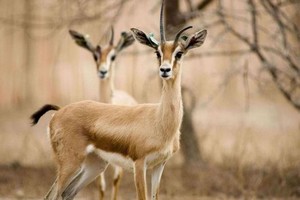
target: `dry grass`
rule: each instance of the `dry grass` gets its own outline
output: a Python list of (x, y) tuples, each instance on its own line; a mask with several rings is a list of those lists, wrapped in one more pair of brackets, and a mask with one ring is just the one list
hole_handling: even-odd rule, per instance
[[(195, 168), (188, 171), (182, 171), (181, 166), (171, 166), (169, 163), (163, 175), (160, 192), (162, 199), (242, 199), (295, 199), (299, 197), (300, 193), (300, 174), (297, 168), (280, 171), (273, 167), (269, 167), (263, 170), (259, 169), (244, 168), (240, 169), (232, 166), (230, 167), (210, 166), (200, 169)], [(0, 198), (21, 199), (40, 199), (47, 191), (54, 180), (55, 172), (54, 168), (48, 167), (22, 167), (18, 165), (13, 165), (9, 166), (0, 166)], [(132, 174), (126, 172), (123, 181), (122, 179), (120, 194), (123, 200), (135, 199), (135, 191)], [(97, 186), (94, 182), (78, 194), (78, 199), (96, 199), (97, 195)], [(108, 196), (110, 193), (111, 181), (108, 182)], [(107, 176), (109, 180), (112, 174), (110, 170)]]

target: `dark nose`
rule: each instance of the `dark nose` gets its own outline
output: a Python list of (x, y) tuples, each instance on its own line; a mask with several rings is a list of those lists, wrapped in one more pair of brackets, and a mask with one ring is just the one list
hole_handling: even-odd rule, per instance
[(101, 75), (105, 75), (107, 72), (108, 71), (100, 71)]
[(160, 68), (160, 71), (164, 73), (170, 72), (171, 70), (171, 68)]

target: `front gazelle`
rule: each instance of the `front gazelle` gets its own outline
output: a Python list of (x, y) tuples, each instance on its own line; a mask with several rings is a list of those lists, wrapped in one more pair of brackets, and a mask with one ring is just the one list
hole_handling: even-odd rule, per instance
[(118, 165), (125, 169), (133, 170), (138, 200), (147, 200), (147, 189), (146, 174), (147, 170), (152, 168), (151, 181), (151, 200), (157, 200), (161, 176), (166, 162), (179, 149), (180, 137), (180, 127), (182, 120), (183, 112), (181, 92), (181, 64), (184, 56), (190, 49), (201, 46), (206, 38), (207, 30), (200, 31), (188, 37), (180, 37), (185, 29), (178, 33), (174, 41), (165, 41), (163, 18), (164, 0), (161, 11), (161, 42), (159, 43), (152, 37), (137, 29), (132, 29), (137, 40), (141, 43), (155, 49), (158, 58), (160, 63), (159, 72), (163, 82), (163, 87), (160, 102), (156, 104), (142, 104), (131, 106), (125, 106), (106, 104), (93, 101), (83, 101), (70, 104), (60, 109), (56, 106), (47, 105), (32, 115), (33, 122), (37, 123), (40, 117), (49, 110), (58, 110), (50, 122), (50, 138), (58, 169), (56, 180), (45, 199), (57, 199), (61, 197), (66, 200), (73, 199), (78, 192), (105, 170), (107, 163)]

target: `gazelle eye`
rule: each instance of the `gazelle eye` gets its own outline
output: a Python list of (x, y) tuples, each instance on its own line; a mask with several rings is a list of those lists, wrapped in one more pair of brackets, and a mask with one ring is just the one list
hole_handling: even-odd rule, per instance
[(94, 53), (93, 56), (93, 57), (95, 61), (97, 61), (97, 57)]
[(177, 52), (175, 56), (175, 57), (177, 60), (181, 59), (181, 58), (183, 54), (183, 52)]
[(161, 56), (159, 51), (155, 51), (157, 58), (160, 59), (161, 57)]
[(98, 55), (94, 54), (93, 53), (93, 57), (95, 61), (98, 61), (99, 58)]
[(111, 61), (114, 61), (116, 57), (114, 54), (111, 58)]

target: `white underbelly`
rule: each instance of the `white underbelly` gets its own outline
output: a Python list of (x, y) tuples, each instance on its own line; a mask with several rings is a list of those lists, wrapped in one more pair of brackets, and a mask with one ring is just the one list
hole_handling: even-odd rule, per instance
[(116, 153), (109, 152), (98, 149), (96, 149), (97, 154), (104, 160), (109, 163), (115, 165), (119, 166), (124, 169), (128, 171), (133, 171), (134, 165), (134, 163), (132, 159), (128, 157), (126, 157), (120, 154)]
[[(126, 157), (121, 154), (117, 153), (108, 152), (100, 149), (95, 148), (94, 145), (90, 145), (86, 148), (87, 153), (94, 152), (100, 157), (104, 160), (110, 164), (112, 164), (120, 167), (124, 169), (125, 170), (133, 172), (134, 168), (134, 162), (130, 157)], [(172, 146), (170, 147), (160, 151), (154, 152), (146, 156), (145, 165), (146, 168), (151, 168), (159, 164), (167, 161), (172, 155)]]

